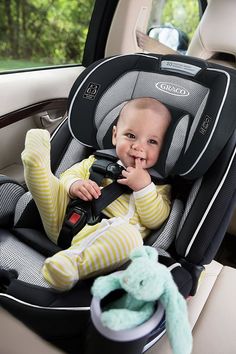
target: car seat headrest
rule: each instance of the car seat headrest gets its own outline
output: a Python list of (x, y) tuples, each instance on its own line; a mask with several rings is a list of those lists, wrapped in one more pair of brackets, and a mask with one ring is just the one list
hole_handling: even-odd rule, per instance
[(172, 116), (172, 121), (170, 126), (167, 132), (161, 152), (160, 156), (157, 163), (154, 167), (159, 172), (161, 176), (166, 177), (174, 173), (174, 168), (184, 148), (191, 119), (190, 115), (186, 113), (179, 113), (177, 120), (173, 114), (173, 110), (170, 109)]
[[(121, 110), (128, 100), (140, 97), (149, 97), (156, 98), (167, 106), (171, 112), (172, 118), (156, 169), (164, 177), (171, 175), (180, 175), (186, 178), (193, 179), (203, 175), (218, 155), (231, 134), (236, 123), (229, 105), (229, 97), (233, 92), (235, 84), (235, 73), (224, 70), (215, 64), (207, 64), (201, 60), (170, 55), (166, 56), (151, 54), (134, 54), (107, 58), (94, 63), (85, 70), (74, 83), (69, 98), (69, 125), (72, 135), (83, 144), (98, 149), (112, 149), (111, 137), (112, 129)], [(222, 117), (228, 117), (226, 125)]]
[(235, 20), (236, 2), (232, 1), (208, 0), (209, 1), (188, 48), (187, 53), (189, 55), (208, 60), (214, 61), (227, 66), (236, 67), (236, 44), (234, 36), (226, 35), (224, 34), (235, 33)]

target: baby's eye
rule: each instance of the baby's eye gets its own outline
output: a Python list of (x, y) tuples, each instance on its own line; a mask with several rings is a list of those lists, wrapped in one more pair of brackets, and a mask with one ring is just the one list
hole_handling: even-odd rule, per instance
[(130, 139), (134, 139), (135, 137), (135, 135), (131, 133), (127, 133), (126, 136)]
[(158, 145), (158, 142), (156, 140), (152, 139), (150, 139), (149, 142), (151, 144)]

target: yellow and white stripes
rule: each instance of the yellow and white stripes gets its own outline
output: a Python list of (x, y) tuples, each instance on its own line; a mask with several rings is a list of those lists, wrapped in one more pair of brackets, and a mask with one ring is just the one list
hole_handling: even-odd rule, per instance
[(25, 143), (25, 149), (21, 154), (24, 167), (25, 180), (28, 188), (30, 191), (35, 201), (41, 216), (45, 230), (49, 238), (55, 243), (56, 243), (61, 228), (69, 198), (64, 187), (54, 175), (52, 174), (50, 164), (50, 135), (46, 130), (36, 129), (32, 129), (27, 133)]
[(74, 243), (69, 249), (60, 252), (46, 260), (43, 269), (43, 273), (46, 280), (55, 288), (59, 290), (68, 290), (80, 279), (85, 278), (92, 275), (99, 274), (106, 269), (106, 270), (115, 268), (127, 260), (130, 253), (134, 248), (141, 247), (143, 243), (142, 237), (136, 228), (120, 218), (114, 218), (112, 221), (105, 219), (97, 226), (97, 230), (90, 234), (88, 238), (83, 238), (81, 242)]
[(170, 210), (170, 186), (166, 185), (156, 186), (152, 183), (140, 191), (132, 193), (134, 194), (136, 208), (142, 225), (149, 229), (156, 229), (160, 227), (166, 219), (169, 214)]

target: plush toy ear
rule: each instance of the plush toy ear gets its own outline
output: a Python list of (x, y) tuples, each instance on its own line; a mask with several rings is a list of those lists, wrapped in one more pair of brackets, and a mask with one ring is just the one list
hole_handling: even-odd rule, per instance
[(167, 333), (171, 346), (173, 350), (174, 354), (190, 354), (192, 350), (192, 337), (190, 325), (188, 319), (188, 313), (187, 308), (186, 301), (183, 297), (179, 292), (177, 287), (171, 277), (167, 277), (167, 281), (166, 288), (163, 294), (160, 298), (160, 300), (163, 305), (165, 309), (166, 315), (166, 327)]
[(154, 262), (157, 262), (158, 258), (158, 253), (156, 249), (152, 247), (148, 246), (142, 246), (144, 247), (140, 247), (133, 250), (130, 255), (130, 259), (133, 260), (139, 258), (145, 258), (149, 259)]

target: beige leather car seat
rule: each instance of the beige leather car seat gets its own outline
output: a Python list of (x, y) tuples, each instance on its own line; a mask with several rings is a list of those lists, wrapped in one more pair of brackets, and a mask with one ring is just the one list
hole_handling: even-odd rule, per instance
[(236, 68), (236, 39), (235, 35), (236, 31), (236, 23), (235, 19), (236, 9), (236, 0), (208, 0), (208, 4), (206, 9), (197, 28), (188, 48), (187, 55), (189, 55), (208, 60), (224, 65)]
[[(189, 318), (192, 329), (193, 337), (193, 349), (191, 354), (231, 354), (236, 353), (235, 328), (236, 308), (234, 305), (234, 295), (236, 291), (236, 270), (228, 266), (224, 266), (214, 261), (208, 265), (197, 294), (188, 300)], [(166, 334), (152, 347), (144, 354), (174, 354), (171, 350)]]
[[(186, 54), (214, 62), (231, 67), (236, 68), (236, 39), (235, 35), (236, 31), (236, 23), (235, 19), (236, 9), (236, 0), (208, 0), (208, 4), (199, 24), (190, 43)], [(179, 53), (170, 48), (140, 31), (136, 31), (138, 47), (147, 52), (151, 52), (163, 54), (179, 54)]]

